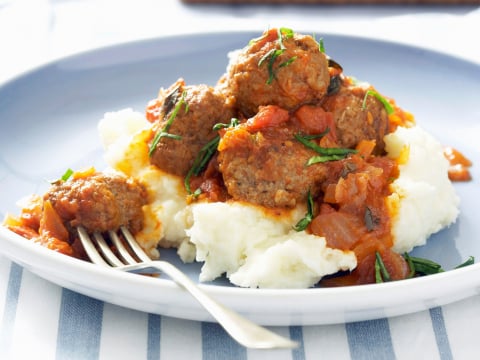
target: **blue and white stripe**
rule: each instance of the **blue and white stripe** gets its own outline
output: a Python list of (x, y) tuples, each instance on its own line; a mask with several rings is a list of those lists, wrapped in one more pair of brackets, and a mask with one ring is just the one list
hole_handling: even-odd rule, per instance
[(245, 349), (232, 340), (219, 325), (171, 318), (132, 310), (99, 301), (57, 286), (35, 275), (0, 256), (0, 325), (0, 359), (53, 359), (62, 360), (131, 359), (134, 353), (136, 359), (194, 359), (282, 360), (325, 359), (409, 359), (415, 357), (430, 359), (462, 359), (480, 351), (480, 343), (477, 338), (480, 331), (480, 297), (473, 297), (458, 303), (400, 317), (334, 325), (275, 327), (275, 331), (298, 341), (301, 345), (298, 349), (269, 351)]

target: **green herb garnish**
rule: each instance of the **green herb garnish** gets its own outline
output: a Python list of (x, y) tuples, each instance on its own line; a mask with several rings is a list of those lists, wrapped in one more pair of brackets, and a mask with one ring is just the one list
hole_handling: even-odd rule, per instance
[(220, 129), (225, 129), (235, 127), (239, 125), (239, 120), (236, 118), (232, 118), (229, 124), (223, 123), (218, 123), (214, 125), (212, 129), (215, 131), (222, 130)]
[(69, 167), (61, 177), (60, 179), (63, 181), (67, 181), (72, 175), (75, 172), (70, 168)]
[(309, 190), (307, 197), (307, 212), (303, 218), (297, 222), (297, 223), (293, 228), (294, 230), (298, 232), (302, 231), (306, 229), (313, 219), (313, 215), (314, 207), (313, 199), (310, 191)]
[(275, 74), (273, 69), (273, 65), (277, 57), (282, 54), (285, 50), (277, 49), (272, 49), (264, 55), (260, 60), (257, 66), (261, 66), (268, 59), (267, 69), (268, 69), (269, 76), (266, 82), (266, 84), (270, 85), (275, 77)]
[(296, 134), (294, 135), (297, 140), (307, 147), (317, 152), (321, 156), (313, 156), (307, 161), (306, 166), (309, 166), (316, 163), (323, 162), (339, 160), (344, 159), (347, 155), (358, 152), (356, 150), (347, 148), (329, 148), (321, 147), (311, 140), (323, 136), (327, 133), (323, 132), (322, 134), (316, 135), (308, 135)]
[(314, 156), (308, 159), (307, 163), (306, 161), (306, 166), (310, 166), (314, 164), (341, 160), (345, 158), (345, 155), (321, 155), (319, 156)]
[(68, 168), (60, 178), (56, 180), (46, 180), (52, 185), (56, 185), (66, 181), (71, 177), (74, 172), (71, 168)]
[(286, 61), (280, 64), (279, 67), (279, 68), (284, 67), (289, 65), (298, 58), (296, 57), (298, 56), (294, 56), (292, 57)]
[[(410, 256), (407, 252), (403, 256), (407, 263), (409, 267), (409, 273), (408, 278), (412, 278), (416, 276), (422, 276), (435, 274), (445, 272), (441, 265), (431, 260)], [(391, 277), (387, 270), (379, 253), (376, 251), (375, 270), (375, 279), (376, 283), (391, 281)], [(459, 265), (454, 268), (455, 269), (474, 264), (474, 257), (470, 256), (466, 261)]]
[(326, 53), (326, 50), (324, 44), (324, 40), (325, 39), (321, 38), (318, 40), (318, 44), (319, 50), (321, 53)]
[(188, 172), (184, 180), (184, 185), (189, 195), (193, 194), (193, 195), (197, 196), (202, 192), (198, 189), (193, 193), (190, 186), (190, 180), (193, 175), (198, 176), (205, 167), (208, 162), (211, 158), (217, 149), (220, 140), (220, 136), (216, 136), (216, 137), (203, 146), (200, 150), (196, 157), (192, 166)]
[(389, 101), (380, 94), (374, 90), (371, 89), (366, 91), (362, 104), (362, 110), (366, 110), (366, 103), (368, 96), (373, 96), (379, 100), (383, 105), (385, 109), (389, 115), (393, 113), (394, 111), (392, 105), (388, 102)]
[(441, 265), (431, 260), (426, 259), (417, 257), (413, 257), (406, 253), (405, 252), (404, 257), (408, 264), (410, 269), (410, 274), (412, 274), (412, 277), (415, 276), (429, 275), (439, 273), (444, 271), (441, 266)]
[(378, 251), (375, 254), (375, 282), (377, 283), (381, 283), (391, 281), (391, 277)]
[[(444, 270), (441, 265), (431, 260), (426, 259), (417, 257), (413, 257), (406, 253), (403, 256), (407, 262), (409, 266), (410, 270), (410, 277), (428, 275), (444, 272)], [(474, 257), (470, 256), (468, 259), (454, 268), (455, 269), (461, 268), (470, 265), (474, 264)]]
[[(259, 67), (268, 60), (267, 67), (269, 76), (265, 84), (271, 84), (276, 75), (273, 67), (276, 60), (279, 56), (283, 54), (286, 49), (283, 43), (283, 35), (287, 39), (293, 38), (294, 34), (293, 30), (286, 28), (281, 28), (277, 29), (279, 49), (272, 49), (269, 51), (259, 60), (258, 65)], [(281, 63), (279, 67), (283, 67), (288, 65), (295, 61), (296, 57), (293, 57), (288, 60), (282, 63)]]
[[(186, 190), (188, 194), (196, 196), (200, 195), (201, 191), (200, 189), (196, 189), (195, 192), (192, 192), (190, 182), (192, 176), (197, 176), (204, 170), (206, 166), (217, 150), (220, 139), (218, 135), (210, 141), (201, 148), (194, 161), (192, 166), (188, 172), (184, 180), (184, 185)], [(229, 124), (219, 123), (215, 124), (212, 129), (215, 131), (226, 128), (234, 127), (238, 125), (239, 123), (238, 119), (232, 118)]]
[(180, 100), (176, 103), (175, 107), (166, 122), (164, 126), (155, 136), (150, 146), (149, 151), (149, 156), (151, 157), (156, 147), (162, 138), (168, 138), (176, 140), (181, 140), (182, 136), (168, 133), (169, 130), (182, 106), (183, 104), (185, 113), (187, 113), (189, 109), (188, 103), (186, 101), (186, 91), (183, 91)]
[(470, 256), (466, 261), (462, 263), (455, 267), (455, 269), (457, 269), (470, 265), (474, 264), (474, 260), (475, 261), (473, 256)]

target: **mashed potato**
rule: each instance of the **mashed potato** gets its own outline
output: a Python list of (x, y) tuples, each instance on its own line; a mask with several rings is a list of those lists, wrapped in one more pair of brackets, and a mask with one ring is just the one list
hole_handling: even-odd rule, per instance
[[(324, 238), (294, 231), (291, 227), (306, 213), (303, 206), (275, 215), (257, 206), (236, 202), (187, 204), (182, 179), (166, 174), (149, 163), (146, 139), (151, 135), (150, 124), (143, 115), (129, 109), (107, 114), (99, 123), (99, 130), (106, 149), (105, 158), (111, 167), (143, 182), (147, 187), (151, 198), (146, 213), (146, 228), (137, 236), (142, 243), (159, 242), (159, 247), (176, 247), (183, 261), (197, 260), (204, 263), (200, 275), (200, 281), (209, 281), (225, 274), (233, 284), (244, 287), (277, 288), (306, 288), (314, 285), (325, 275), (355, 268), (357, 262), (353, 252), (328, 248)], [(424, 244), (429, 236), (454, 222), (458, 214), (458, 199), (447, 176), (448, 162), (443, 156), (442, 147), (433, 137), (419, 127), (400, 128), (385, 137), (387, 154), (399, 163), (400, 175), (391, 186), (393, 193), (388, 199), (393, 219), (392, 233), (394, 238), (394, 250), (400, 253), (411, 250), (415, 246)]]
[(267, 213), (258, 207), (240, 203), (203, 203), (192, 206), (193, 225), (187, 232), (197, 249), (197, 260), (205, 262), (200, 275), (200, 281), (211, 281), (225, 273), (232, 283), (245, 287), (280, 288), (303, 288), (313, 286), (325, 275), (334, 273), (340, 270), (351, 270), (357, 265), (354, 253), (327, 248), (324, 238), (294, 231), (292, 227), (302, 215), (296, 210), (279, 216)]
[(410, 252), (415, 246), (424, 245), (429, 236), (450, 225), (456, 220), (459, 212), (459, 200), (448, 177), (448, 160), (444, 157), (442, 145), (428, 133), (419, 126), (408, 128), (399, 127), (395, 132), (385, 136), (386, 150), (389, 157), (396, 159), (399, 164), (400, 175), (391, 185), (393, 193), (388, 199), (394, 215), (392, 230), (394, 238), (394, 250), (399, 253)]

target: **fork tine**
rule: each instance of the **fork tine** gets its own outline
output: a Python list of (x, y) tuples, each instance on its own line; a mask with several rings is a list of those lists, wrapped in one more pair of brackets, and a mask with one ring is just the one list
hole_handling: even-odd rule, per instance
[(125, 239), (137, 257), (142, 261), (146, 262), (151, 261), (151, 259), (139, 245), (138, 243), (130, 232), (125, 226), (121, 226), (121, 231), (125, 238)]
[(81, 242), (85, 251), (92, 262), (98, 265), (106, 266), (110, 266), (103, 258), (98, 252), (96, 248), (90, 238), (85, 228), (81, 227), (78, 227), (77, 230), (78, 235)]
[(122, 226), (121, 231), (130, 249), (127, 248), (115, 231), (109, 231), (108, 234), (120, 257), (120, 258), (113, 252), (100, 232), (93, 232), (93, 237), (97, 245), (96, 247), (88, 234), (85, 228), (80, 226), (77, 229), (80, 239), (85, 250), (92, 262), (106, 266), (122, 266), (131, 264), (135, 264), (139, 262), (130, 254), (131, 250), (142, 262), (151, 261), (151, 259), (143, 250), (130, 232), (126, 227)]
[[(120, 229), (128, 245), (134, 253), (142, 262), (135, 261), (115, 232), (110, 231), (109, 235), (115, 247), (129, 265), (124, 265), (112, 251), (100, 233), (92, 234), (97, 244), (96, 247), (84, 227), (78, 227), (77, 232), (84, 248), (93, 263), (109, 267), (113, 266), (125, 271), (135, 271), (153, 267), (167, 274), (179, 285), (189, 292), (236, 341), (247, 347), (260, 349), (291, 348), (298, 346), (296, 342), (278, 335), (256, 324), (218, 303), (206, 293), (204, 292), (183, 273), (170, 263), (162, 261), (152, 261), (139, 245), (133, 236), (125, 226)], [(105, 258), (101, 256), (100, 251)]]
[(121, 262), (118, 258), (113, 252), (101, 234), (97, 232), (96, 231), (93, 235), (103, 255), (103, 256), (108, 263), (113, 266), (121, 266), (125, 265), (125, 264)]
[(133, 258), (130, 254), (129, 252), (120, 239), (116, 232), (112, 230), (108, 232), (111, 239), (118, 252), (123, 259), (127, 264), (135, 264), (139, 262)]
[(84, 227), (81, 226), (76, 229), (80, 239), (80, 240), (88, 256), (93, 263), (108, 267), (113, 266), (122, 266), (124, 265), (112, 251), (101, 234), (97, 232), (93, 233), (93, 236), (97, 245), (95, 245), (88, 233)]

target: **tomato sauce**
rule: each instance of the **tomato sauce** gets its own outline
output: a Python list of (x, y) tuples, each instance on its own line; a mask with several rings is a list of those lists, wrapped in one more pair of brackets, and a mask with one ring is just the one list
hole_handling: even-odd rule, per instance
[[(322, 280), (322, 286), (332, 286), (374, 283), (376, 254), (380, 255), (392, 280), (403, 279), (409, 275), (409, 268), (404, 258), (391, 250), (393, 243), (391, 232), (391, 211), (387, 204), (387, 197), (391, 194), (390, 184), (399, 174), (397, 162), (387, 157), (372, 155), (376, 145), (375, 140), (364, 140), (359, 142), (356, 149), (357, 153), (340, 160), (327, 162), (320, 165), (328, 167), (327, 177), (322, 179), (320, 195), (316, 195), (314, 217), (307, 230), (314, 235), (324, 237), (329, 247), (355, 253), (358, 263), (357, 268), (350, 273)], [(319, 107), (304, 105), (291, 114), (276, 106), (261, 107), (257, 116), (248, 120), (243, 127), (238, 127), (221, 134), (222, 138), (230, 137), (228, 144), (234, 146), (252, 131), (258, 132), (265, 139), (278, 138), (279, 134), (278, 128), (285, 128), (287, 133), (291, 135), (299, 132), (303, 134), (325, 134), (318, 139), (319, 146), (328, 147), (337, 147), (336, 127), (331, 114)], [(210, 163), (204, 174), (192, 179), (192, 187), (202, 189), (200, 197), (214, 201), (228, 198), (215, 157)]]
[(23, 208), (19, 217), (7, 216), (3, 224), (12, 231), (28, 239), (38, 243), (52, 250), (71, 256), (83, 258), (83, 250), (79, 249), (74, 250), (70, 243), (69, 234), (61, 219), (49, 201), (42, 202), (41, 198), (35, 196), (30, 199), (28, 204)]
[(357, 268), (351, 273), (325, 279), (320, 283), (324, 286), (336, 286), (366, 284), (375, 282), (375, 271), (376, 253), (379, 253), (392, 280), (403, 279), (409, 275), (409, 268), (402, 256), (395, 253), (391, 250), (393, 243), (391, 232), (391, 215), (385, 199), (390, 195), (389, 185), (391, 180), (398, 176), (398, 168), (396, 162), (385, 157), (363, 157), (359, 155), (354, 155), (336, 164), (336, 166), (342, 165), (344, 170), (340, 173), (340, 177), (332, 176), (325, 188), (324, 197), (317, 200), (319, 211), (310, 225), (310, 231), (315, 235), (325, 237), (329, 247), (353, 251), (357, 258)]
[(452, 181), (471, 181), (472, 177), (469, 170), (473, 163), (460, 152), (452, 147), (448, 146), (444, 148), (444, 155), (449, 162), (450, 166), (448, 172), (449, 179)]

